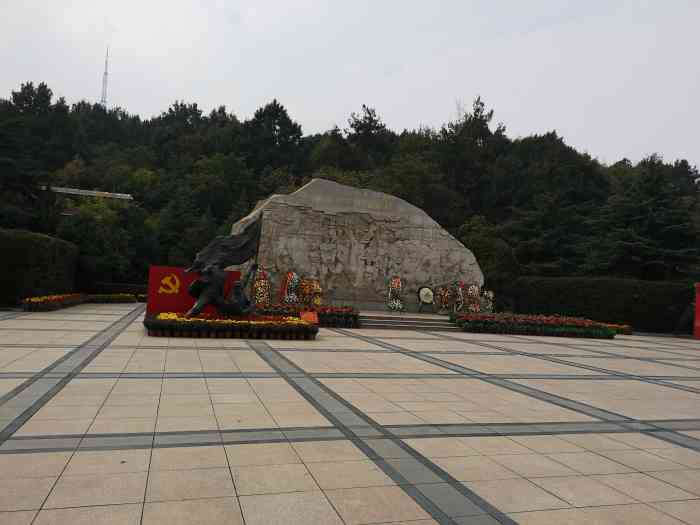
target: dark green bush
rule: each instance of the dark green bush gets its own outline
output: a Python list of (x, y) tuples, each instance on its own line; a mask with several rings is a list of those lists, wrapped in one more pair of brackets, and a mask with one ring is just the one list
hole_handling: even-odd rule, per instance
[(565, 278), (521, 277), (515, 281), (506, 294), (510, 296), (515, 312), (535, 314), (558, 314), (586, 318), (602, 322), (625, 324), (631, 325), (635, 331), (669, 333), (681, 330), (686, 332), (688, 328), (679, 324), (693, 300), (694, 290), (690, 283), (609, 278), (593, 278), (587, 277)]
[(135, 294), (133, 295), (142, 294), (146, 294), (147, 292), (148, 285), (144, 283), (142, 284), (126, 283), (98, 282), (93, 283), (89, 293), (96, 294)]
[(66, 293), (71, 293), (74, 289), (78, 249), (74, 244), (49, 236), (22, 230), (0, 229), (0, 244), (3, 248), (0, 266), (0, 305), (17, 305), (24, 297)]

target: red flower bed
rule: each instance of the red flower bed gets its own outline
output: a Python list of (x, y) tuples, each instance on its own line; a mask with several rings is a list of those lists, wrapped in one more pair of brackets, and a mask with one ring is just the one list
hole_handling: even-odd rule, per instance
[(326, 306), (312, 306), (300, 305), (276, 304), (257, 309), (257, 312), (262, 315), (291, 316), (299, 316), (301, 312), (306, 311), (317, 312), (319, 320), (319, 325), (325, 327), (341, 327), (354, 328), (359, 327), (359, 311), (353, 307), (347, 306), (342, 307)]
[(548, 315), (505, 314), (474, 314), (470, 313), (458, 315), (455, 319), (456, 324), (467, 332), (512, 334), (523, 335), (536, 335), (599, 338), (613, 338), (617, 331), (605, 324), (586, 319), (562, 316)]

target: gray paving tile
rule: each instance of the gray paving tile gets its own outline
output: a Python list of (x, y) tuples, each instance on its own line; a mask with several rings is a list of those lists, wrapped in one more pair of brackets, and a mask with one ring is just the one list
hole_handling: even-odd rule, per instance
[(444, 512), (452, 518), (456, 517), (484, 515), (486, 511), (474, 503), (467, 500), (463, 494), (453, 486), (446, 483), (417, 485), (416, 488), (438, 506)]

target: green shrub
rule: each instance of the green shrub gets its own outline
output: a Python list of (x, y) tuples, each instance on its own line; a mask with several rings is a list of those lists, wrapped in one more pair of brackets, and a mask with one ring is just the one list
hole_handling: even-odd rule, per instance
[(128, 293), (112, 293), (110, 294), (90, 294), (88, 297), (87, 302), (94, 303), (130, 303), (137, 302), (136, 295)]
[(28, 297), (72, 292), (74, 289), (78, 249), (74, 244), (49, 236), (22, 230), (0, 229), (0, 243), (3, 247), (0, 266), (0, 305), (17, 305), (22, 298)]
[(122, 283), (100, 282), (98, 281), (93, 284), (89, 293), (101, 295), (104, 294), (132, 294), (134, 295), (147, 293), (148, 285), (146, 284)]
[(592, 319), (600, 322), (626, 324), (631, 325), (635, 331), (669, 333), (677, 330), (680, 322), (693, 300), (694, 290), (690, 283), (655, 281), (646, 281), (627, 279), (578, 277), (571, 278), (520, 277), (506, 293), (510, 296), (515, 311), (519, 313), (542, 314), (558, 314)]

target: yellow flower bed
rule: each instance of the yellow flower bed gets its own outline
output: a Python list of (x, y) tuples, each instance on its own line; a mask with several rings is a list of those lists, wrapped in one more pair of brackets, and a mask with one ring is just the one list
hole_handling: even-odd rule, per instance
[(172, 321), (184, 323), (202, 323), (220, 326), (246, 325), (269, 326), (284, 324), (285, 325), (309, 325), (311, 324), (297, 317), (281, 317), (242, 319), (222, 318), (207, 316), (200, 316), (188, 317), (183, 314), (171, 312), (164, 312), (156, 315), (156, 319), (160, 321)]
[(61, 294), (57, 295), (51, 295), (31, 297), (23, 299), (23, 303), (35, 304), (46, 303), (54, 303), (63, 302), (67, 300), (75, 299), (79, 299), (84, 296), (81, 294)]
[(203, 315), (188, 317), (181, 313), (171, 312), (165, 312), (153, 315), (147, 315), (144, 320), (144, 324), (150, 336), (189, 337), (217, 337), (255, 339), (314, 339), (318, 332), (318, 326), (297, 317), (287, 316), (252, 316), (233, 318), (218, 317), (214, 315)]

